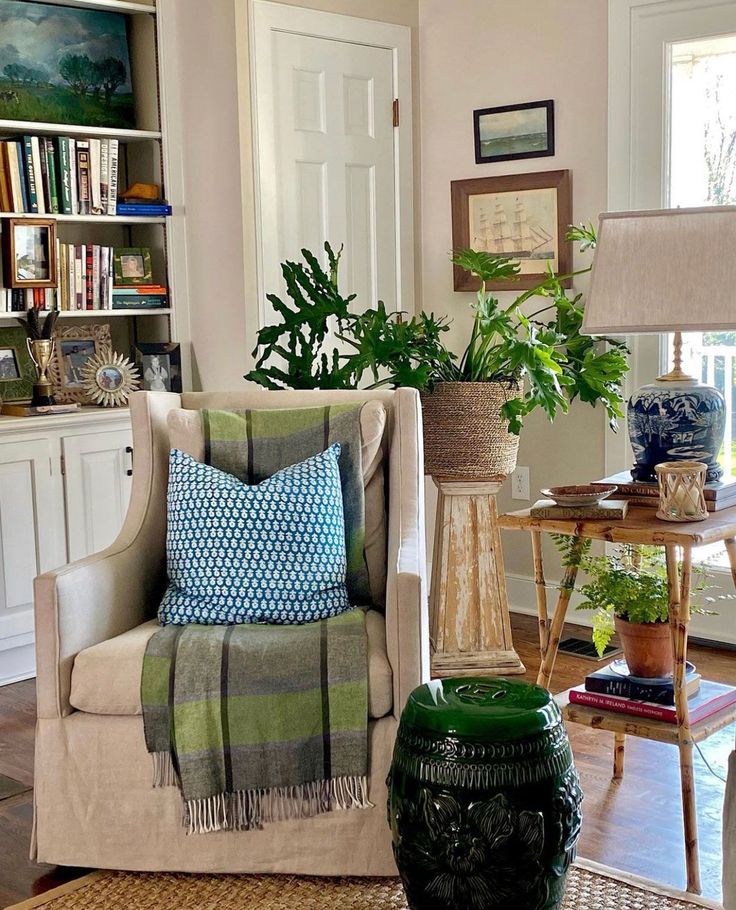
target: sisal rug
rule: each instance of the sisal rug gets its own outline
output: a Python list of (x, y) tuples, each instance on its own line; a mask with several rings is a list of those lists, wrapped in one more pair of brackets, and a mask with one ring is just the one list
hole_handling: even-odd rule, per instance
[[(286, 876), (191, 875), (187, 874), (97, 872), (7, 909), (14, 910), (144, 910), (262, 910), (407, 910), (403, 892), (397, 879), (322, 879)], [(694, 907), (718, 908), (714, 902), (696, 898), (636, 879), (586, 861), (580, 861), (569, 875), (564, 910), (690, 910)]]

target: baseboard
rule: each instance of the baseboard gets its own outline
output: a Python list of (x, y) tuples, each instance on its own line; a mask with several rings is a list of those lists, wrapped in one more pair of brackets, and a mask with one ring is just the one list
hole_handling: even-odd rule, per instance
[(2, 650), (2, 669), (0, 673), (0, 687), (34, 677), (36, 672), (35, 657), (35, 646), (33, 641)]

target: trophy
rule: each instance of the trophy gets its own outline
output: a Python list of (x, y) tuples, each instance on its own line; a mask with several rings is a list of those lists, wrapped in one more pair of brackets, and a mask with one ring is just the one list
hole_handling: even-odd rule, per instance
[(58, 311), (51, 311), (42, 324), (39, 321), (37, 309), (31, 308), (27, 311), (27, 320), (18, 320), (24, 327), (28, 335), (27, 342), (28, 350), (38, 373), (38, 378), (33, 387), (33, 396), (30, 407), (40, 407), (54, 405), (55, 403), (52, 393), (52, 384), (48, 376), (48, 369), (53, 355), (55, 344), (52, 335), (58, 315)]

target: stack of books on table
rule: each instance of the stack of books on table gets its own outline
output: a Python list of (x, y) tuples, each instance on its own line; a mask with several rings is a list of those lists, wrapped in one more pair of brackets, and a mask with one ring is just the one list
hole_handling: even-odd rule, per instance
[[(650, 507), (656, 509), (659, 504), (659, 495), (658, 484), (654, 482), (632, 481), (630, 471), (625, 471), (592, 483), (597, 486), (605, 486), (616, 485), (618, 489), (615, 494), (616, 499), (627, 501), (630, 505)], [(736, 506), (736, 476), (727, 476), (716, 482), (706, 483), (704, 490), (707, 511), (714, 512)]]
[(117, 211), (119, 152), (119, 140), (113, 139), (27, 136), (0, 142), (0, 211), (17, 213), (115, 216)]
[[(674, 697), (674, 687), (672, 678), (644, 679), (630, 675), (624, 660), (616, 660), (610, 665), (587, 676), (584, 685), (573, 688), (568, 692), (570, 703), (592, 708), (675, 724), (677, 719)], [(736, 704), (736, 688), (707, 680), (702, 680), (692, 664), (688, 664), (686, 679), (690, 722), (695, 723), (702, 721)]]
[(112, 310), (131, 309), (151, 309), (164, 308), (168, 306), (168, 292), (166, 287), (161, 285), (117, 286), (112, 289)]

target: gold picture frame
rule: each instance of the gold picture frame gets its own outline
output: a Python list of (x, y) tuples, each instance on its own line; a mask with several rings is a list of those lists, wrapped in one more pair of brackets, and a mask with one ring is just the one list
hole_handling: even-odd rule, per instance
[(5, 287), (14, 289), (29, 288), (55, 288), (57, 284), (56, 263), (56, 222), (52, 219), (36, 218), (14, 219), (10, 218), (4, 223), (2, 238), (3, 272), (3, 282)]
[(58, 403), (71, 403), (90, 404), (84, 383), (83, 370), (88, 359), (112, 349), (112, 344), (109, 324), (101, 323), (83, 326), (61, 327), (55, 334), (55, 352), (49, 368), (49, 374), (53, 387), (54, 397)]

